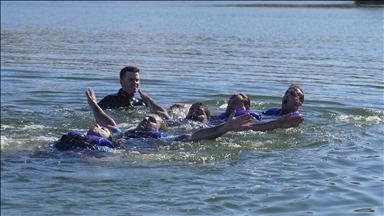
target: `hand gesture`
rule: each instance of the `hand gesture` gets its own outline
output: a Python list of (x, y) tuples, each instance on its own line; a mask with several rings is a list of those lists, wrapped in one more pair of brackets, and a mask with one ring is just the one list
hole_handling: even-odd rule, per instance
[(236, 110), (234, 110), (228, 119), (227, 123), (230, 131), (237, 131), (246, 130), (250, 129), (250, 125), (252, 121), (252, 117), (250, 114), (246, 114), (235, 117), (233, 116), (236, 114)]
[(88, 89), (85, 93), (86, 93), (87, 99), (89, 105), (92, 106), (96, 103), (97, 103), (96, 101), (96, 97), (93, 89), (89, 88)]
[(141, 89), (138, 90), (138, 91), (140, 95), (142, 100), (148, 105), (150, 102), (150, 97), (146, 94), (141, 91)]

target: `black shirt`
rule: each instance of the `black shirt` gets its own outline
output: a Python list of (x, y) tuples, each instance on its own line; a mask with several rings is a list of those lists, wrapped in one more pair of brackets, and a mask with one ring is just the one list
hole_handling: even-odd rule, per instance
[(126, 92), (121, 88), (117, 93), (109, 95), (103, 98), (98, 104), (103, 110), (108, 109), (113, 109), (123, 107), (124, 107), (145, 106), (147, 106), (146, 105), (142, 99), (136, 98), (135, 99), (134, 94), (130, 94)]

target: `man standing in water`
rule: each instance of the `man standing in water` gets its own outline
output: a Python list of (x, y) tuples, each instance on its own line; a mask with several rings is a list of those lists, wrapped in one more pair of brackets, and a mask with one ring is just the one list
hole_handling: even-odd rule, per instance
[(262, 112), (262, 114), (266, 115), (279, 116), (286, 115), (290, 113), (294, 116), (300, 116), (299, 112), (298, 111), (299, 109), (302, 105), (304, 101), (304, 93), (300, 87), (296, 84), (291, 84), (290, 86), (285, 93), (282, 99), (282, 101), (281, 108), (276, 108), (278, 107), (271, 108), (266, 111)]
[(136, 67), (132, 66), (128, 66), (123, 68), (120, 72), (120, 83), (122, 88), (117, 93), (109, 95), (103, 98), (98, 104), (103, 110), (108, 109), (112, 109), (129, 107), (142, 106), (147, 106), (141, 99), (133, 97), (139, 88), (140, 82), (140, 70)]

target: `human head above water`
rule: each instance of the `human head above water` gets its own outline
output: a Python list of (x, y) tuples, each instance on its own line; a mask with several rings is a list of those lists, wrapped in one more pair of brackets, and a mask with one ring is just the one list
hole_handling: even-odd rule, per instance
[(140, 130), (149, 131), (157, 131), (166, 132), (168, 131), (168, 127), (167, 123), (164, 119), (160, 113), (152, 113), (143, 118), (143, 119), (139, 124), (136, 129)]
[(86, 134), (87, 135), (92, 135), (109, 139), (111, 141), (113, 141), (113, 137), (111, 132), (110, 132), (108, 128), (100, 126), (100, 125), (97, 124), (90, 128)]
[(120, 74), (120, 83), (124, 91), (129, 93), (130, 94), (134, 94), (139, 89), (140, 81), (140, 70), (136, 67), (132, 66), (128, 66), (121, 69)]
[(226, 110), (226, 114), (229, 115), (235, 110), (237, 111), (242, 110), (250, 110), (250, 100), (248, 96), (242, 93), (238, 93), (233, 95), (229, 98), (229, 99)]
[(282, 99), (282, 103), (281, 108), (283, 112), (297, 112), (302, 105), (304, 101), (304, 93), (302, 89), (296, 84), (291, 84), (290, 86), (285, 93)]
[(195, 121), (199, 121), (205, 124), (208, 123), (209, 123), (211, 115), (209, 108), (204, 104), (200, 102), (199, 102), (192, 104), (186, 117), (186, 119), (192, 120)]

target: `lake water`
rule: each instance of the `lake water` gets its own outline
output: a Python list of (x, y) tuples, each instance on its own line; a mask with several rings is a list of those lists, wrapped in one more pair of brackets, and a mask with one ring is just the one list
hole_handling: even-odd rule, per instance
[[(295, 215), (383, 215), (383, 155), (384, 79), (383, 70), (383, 8), (306, 8), (217, 6), (226, 2), (7, 2), (1, 1), (1, 215)], [(214, 115), (223, 112), (230, 95), (241, 92), (251, 97), (251, 109), (261, 111), (280, 105), (283, 94), (291, 83), (299, 83), (305, 94), (305, 102), (300, 110), (306, 121), (298, 128), (263, 132), (231, 132), (215, 140), (201, 141), (197, 143), (153, 143), (148, 147), (123, 149), (105, 157), (88, 153), (58, 152), (52, 146), (52, 142), (71, 130), (85, 131), (95, 123), (84, 93), (88, 87), (94, 88), (98, 100), (120, 89), (119, 72), (126, 65), (138, 66), (141, 71), (141, 89), (166, 108), (177, 102), (189, 104), (199, 101), (206, 103)], [(107, 110), (122, 130), (134, 127), (150, 110), (143, 108), (123, 111)], [(171, 128), (170, 133), (177, 134), (185, 132), (186, 128)], [(185, 116), (185, 109), (172, 114), (175, 118)], [(38, 143), (38, 148), (28, 148)]]

